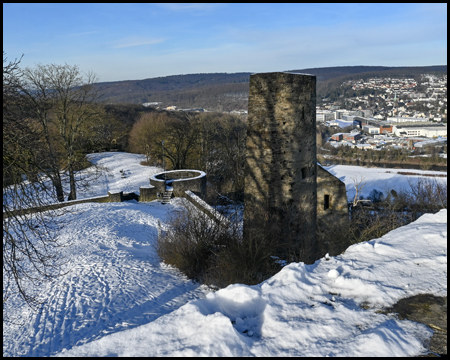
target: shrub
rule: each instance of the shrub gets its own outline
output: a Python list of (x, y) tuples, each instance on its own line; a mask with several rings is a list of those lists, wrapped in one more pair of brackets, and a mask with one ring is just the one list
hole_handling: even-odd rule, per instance
[(424, 213), (435, 213), (442, 209), (447, 208), (447, 185), (445, 181), (440, 181), (436, 178), (430, 178), (420, 177), (420, 178), (408, 181), (412, 191), (400, 193), (403, 203), (408, 204), (408, 210), (412, 211), (415, 215), (417, 217)]
[(384, 194), (376, 189), (372, 189), (368, 197), (368, 199), (372, 201), (374, 203), (381, 202), (384, 198)]
[[(369, 196), (370, 201), (358, 199), (356, 194), (354, 202), (350, 204), (350, 218), (348, 224), (336, 223), (324, 223), (318, 222), (317, 233), (320, 254), (327, 252), (331, 255), (337, 255), (349, 245), (381, 237), (392, 230), (412, 222), (425, 213), (434, 213), (447, 207), (447, 190), (446, 183), (437, 178), (422, 177), (409, 181), (410, 189), (397, 192), (393, 189), (385, 195), (374, 189)], [(361, 182), (355, 182), (355, 187), (360, 191), (365, 184)]]
[(265, 234), (261, 231), (244, 239), (238, 221), (230, 218), (230, 222), (227, 226), (217, 223), (188, 203), (184, 203), (182, 210), (171, 217), (168, 222), (170, 230), (161, 235), (156, 243), (156, 250), (161, 259), (166, 263), (175, 266), (188, 277), (196, 281), (217, 287), (224, 287), (232, 283), (256, 284), (275, 274), (280, 268), (273, 258), (276, 246), (270, 242), (270, 234)]
[[(377, 202), (357, 201), (351, 204), (349, 221), (330, 223), (318, 222), (316, 234), (317, 246), (299, 242), (296, 235), (283, 237), (281, 241), (273, 240), (279, 238), (278, 234), (285, 230), (273, 225), (279, 221), (271, 221), (273, 213), (267, 211), (264, 217), (247, 219), (245, 238), (240, 226), (242, 218), (230, 216), (227, 226), (217, 223), (188, 203), (169, 220), (170, 230), (164, 233), (157, 241), (157, 252), (162, 260), (176, 267), (193, 280), (217, 287), (224, 287), (232, 283), (257, 284), (272, 276), (280, 270), (282, 262), (302, 261), (309, 263), (313, 260), (324, 256), (327, 252), (333, 256), (341, 254), (349, 245), (381, 237), (390, 231), (414, 221), (425, 212), (435, 212), (447, 207), (447, 194), (446, 183), (428, 178), (421, 178), (410, 182), (411, 191), (388, 192), (386, 196), (381, 196), (379, 191), (373, 191), (370, 197)], [(289, 215), (294, 213), (286, 209), (285, 225), (290, 223)], [(359, 183), (359, 190), (365, 184)], [(287, 229), (287, 234), (292, 233)]]
[[(247, 228), (244, 235), (243, 231), (232, 231), (225, 246), (218, 252), (213, 267), (210, 272), (210, 281), (220, 287), (224, 287), (233, 283), (241, 283), (249, 285), (257, 284), (272, 276), (281, 269), (277, 256), (279, 253), (278, 248), (280, 244), (275, 243), (273, 234), (277, 229), (268, 222), (262, 223), (255, 219), (247, 220), (246, 224)], [(235, 221), (234, 226), (238, 225)]]
[(392, 230), (405, 225), (419, 218), (423, 213), (435, 213), (442, 209), (447, 208), (447, 190), (446, 183), (435, 178), (420, 177), (409, 181), (410, 190), (397, 191), (391, 190), (386, 197), (380, 196), (380, 192), (376, 190), (372, 191), (369, 197), (373, 202), (369, 204), (365, 204), (359, 203), (355, 206), (351, 208), (351, 217), (348, 235), (352, 238), (352, 242), (356, 243), (365, 241), (380, 237)]
[(204, 280), (205, 275), (211, 267), (214, 256), (218, 249), (223, 245), (226, 232), (223, 226), (215, 222), (189, 204), (185, 204), (180, 212), (177, 212), (172, 215), (168, 222), (170, 229), (158, 238), (156, 243), (158, 256), (168, 264), (175, 266), (187, 276), (192, 279), (199, 282)]

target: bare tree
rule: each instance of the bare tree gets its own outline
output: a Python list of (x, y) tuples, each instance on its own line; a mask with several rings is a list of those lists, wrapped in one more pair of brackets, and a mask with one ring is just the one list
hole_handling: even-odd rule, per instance
[(145, 114), (134, 124), (130, 134), (129, 142), (131, 151), (145, 154), (148, 162), (162, 164), (163, 153), (167, 164), (174, 169), (181, 169), (191, 167), (195, 167), (207, 173), (212, 186), (216, 193), (232, 195), (241, 198), (243, 193), (246, 138), (246, 125), (244, 120), (236, 116), (214, 113), (176, 113), (154, 112)]
[(199, 133), (194, 125), (194, 117), (186, 112), (182, 118), (174, 118), (166, 129), (166, 131), (163, 135), (164, 140), (165, 140), (163, 145), (165, 157), (168, 158), (171, 163), (174, 170), (179, 169), (184, 169), (192, 165), (192, 156), (197, 152), (198, 138)]
[(51, 65), (37, 65), (34, 69), (26, 68), (23, 74), (25, 82), (22, 90), (38, 124), (48, 151), (48, 158), (51, 169), (49, 175), (55, 187), (59, 201), (63, 201), (63, 196), (60, 173), (63, 167), (68, 171), (70, 187), (69, 200), (76, 200), (76, 182), (75, 175), (76, 165), (79, 161), (81, 156), (76, 142), (80, 139), (80, 133), (84, 125), (99, 115), (99, 109), (94, 103), (100, 96), (93, 86), (98, 78), (92, 73), (83, 76), (77, 66), (49, 64)]
[(416, 218), (425, 213), (435, 213), (442, 209), (447, 209), (447, 185), (445, 181), (440, 181), (438, 177), (431, 178), (421, 177), (416, 179), (408, 179), (408, 182), (411, 189), (409, 192), (401, 192), (401, 196), (409, 209), (413, 213)]
[(139, 121), (134, 125), (130, 135), (130, 144), (133, 150), (146, 154), (148, 158), (161, 159), (164, 147), (164, 157), (170, 162), (172, 169), (184, 169), (188, 166), (193, 165), (193, 159), (198, 147), (198, 130), (194, 125), (194, 120), (192, 116), (186, 113), (182, 114), (178, 114), (178, 117), (164, 113), (150, 113), (142, 115)]
[(32, 207), (41, 207), (47, 199), (54, 197), (53, 189), (48, 187), (46, 182), (39, 176), (38, 158), (42, 147), (41, 139), (35, 133), (33, 123), (28, 117), (29, 113), (22, 91), (23, 74), (19, 66), (21, 59), (8, 62), (4, 52), (3, 65), (3, 306), (3, 320), (11, 320), (9, 314), (5, 313), (5, 303), (12, 297), (21, 297), (32, 309), (37, 309), (43, 301), (41, 283), (51, 280), (61, 274), (61, 266), (64, 260), (61, 256), (60, 247), (65, 245), (57, 236), (58, 224), (56, 220), (56, 212), (47, 212), (39, 211), (31, 215), (27, 215), (25, 209)]
[(355, 195), (353, 200), (351, 204), (352, 207), (356, 207), (359, 203), (369, 203), (372, 201), (368, 199), (364, 200), (361, 195), (363, 187), (367, 184), (364, 182), (364, 178), (359, 179), (355, 176), (354, 178), (350, 178), (353, 180), (355, 189)]
[(220, 143), (221, 152), (223, 155), (224, 164), (222, 165), (224, 172), (230, 179), (233, 185), (233, 190), (235, 193), (244, 192), (244, 171), (246, 155), (246, 124), (240, 119), (236, 117), (228, 117), (222, 121), (223, 125), (221, 128), (220, 137), (219, 139)]

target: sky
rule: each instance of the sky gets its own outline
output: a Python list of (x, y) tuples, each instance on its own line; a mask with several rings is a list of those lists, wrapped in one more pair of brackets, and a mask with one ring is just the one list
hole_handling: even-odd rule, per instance
[(3, 3), (3, 49), (9, 61), (22, 56), (22, 65), (32, 67), (37, 64), (63, 64), (78, 65), (83, 72), (94, 71), (101, 81), (133, 80), (183, 74), (223, 72), (269, 72), (321, 67), (366, 65), (379, 66), (426, 66), (447, 64), (447, 3), (405, 4), (380, 3), (376, 4), (225, 4), (197, 3), (185, 4), (94, 4), (57, 4)]

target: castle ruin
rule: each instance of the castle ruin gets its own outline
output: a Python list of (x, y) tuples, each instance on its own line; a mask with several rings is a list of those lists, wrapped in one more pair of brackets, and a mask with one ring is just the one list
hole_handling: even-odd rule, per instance
[[(326, 252), (336, 256), (349, 246), (342, 240), (337, 241), (333, 236), (333, 226), (346, 226), (348, 222), (347, 198), (345, 184), (319, 165), (316, 158), (316, 77), (312, 75), (282, 72), (252, 74), (250, 77), (246, 153), (244, 209), (244, 236), (248, 236), (253, 232), (267, 231), (279, 243), (287, 244), (297, 257), (296, 260), (311, 263), (324, 256)], [(316, 239), (318, 228), (320, 232), (320, 244)]]
[(317, 201), (316, 166), (316, 76), (283, 72), (271, 72), (250, 75), (246, 153), (244, 209), (244, 236), (248, 236), (253, 229), (251, 224), (261, 224), (268, 220), (275, 229), (280, 241), (286, 239), (298, 245), (300, 261), (314, 262), (317, 253), (316, 234)]

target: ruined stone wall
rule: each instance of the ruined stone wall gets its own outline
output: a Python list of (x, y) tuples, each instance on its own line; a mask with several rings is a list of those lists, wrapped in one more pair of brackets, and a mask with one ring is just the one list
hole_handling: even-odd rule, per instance
[(153, 186), (149, 185), (151, 186), (144, 187), (140, 187), (140, 192), (139, 201), (142, 202), (149, 202), (157, 199), (157, 189)]
[(349, 219), (348, 214), (348, 202), (345, 183), (344, 183), (319, 165), (317, 165), (317, 218), (327, 223), (334, 224), (338, 222), (344, 222)]
[(279, 227), (278, 240), (288, 237), (301, 247), (302, 261), (313, 262), (317, 258), (315, 231), (317, 204), (316, 177), (316, 76), (279, 72), (254, 74), (250, 76), (246, 154), (245, 185), (244, 237), (251, 231), (250, 222), (257, 218), (262, 221), (270, 215), (273, 225)]
[(232, 228), (232, 225), (226, 216), (224, 216), (219, 212), (190, 190), (186, 190), (184, 197), (190, 202), (198, 209), (204, 213), (216, 222), (216, 223), (224, 225), (225, 227)]
[(206, 175), (203, 171), (191, 170), (175, 170), (152, 175), (150, 178), (150, 184), (156, 188), (156, 193), (160, 194), (165, 192), (165, 184), (170, 184), (172, 187), (174, 196), (181, 197), (185, 197), (185, 191), (188, 190), (198, 193), (203, 199), (206, 195), (206, 191), (207, 179)]
[(112, 193), (108, 192), (108, 195), (104, 196), (93, 197), (91, 198), (74, 200), (50, 204), (37, 207), (33, 207), (24, 209), (13, 210), (8, 212), (3, 212), (3, 219), (11, 216), (15, 216), (23, 214), (32, 214), (38, 212), (53, 210), (59, 209), (79, 204), (91, 202), (97, 203), (118, 202), (122, 202), (123, 192), (117, 193)]
[(327, 253), (332, 256), (339, 255), (344, 251), (352, 244), (351, 239), (347, 236), (337, 236), (340, 231), (350, 226), (348, 208), (348, 202), (345, 183), (343, 182), (319, 165), (317, 165), (317, 221), (319, 233), (318, 234), (318, 252), (323, 255)]

